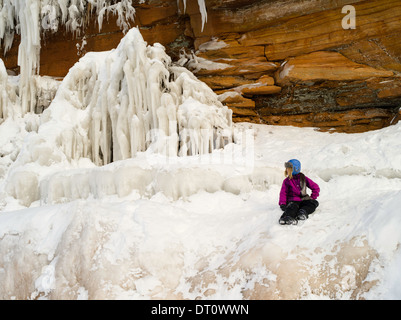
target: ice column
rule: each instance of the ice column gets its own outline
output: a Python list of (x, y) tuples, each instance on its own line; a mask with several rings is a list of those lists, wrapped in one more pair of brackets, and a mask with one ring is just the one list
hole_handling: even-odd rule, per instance
[(5, 66), (2, 60), (0, 58), (0, 123), (2, 123), (4, 119), (16, 116), (14, 115), (20, 114), (20, 108), (19, 104), (16, 104), (18, 88), (15, 84), (9, 81), (9, 77), (6, 70)]
[(8, 85), (8, 76), (3, 62), (0, 58), (0, 124), (2, 121), (1, 119), (5, 119), (7, 116), (8, 108), (8, 91), (7, 93)]
[(33, 112), (35, 105), (36, 98), (35, 83), (32, 77), (39, 71), (40, 51), (40, 28), (39, 21), (40, 5), (39, 1), (33, 0), (15, 0), (15, 9), (18, 13), (17, 15), (20, 28), (21, 40), (18, 52), (18, 64), (20, 67), (21, 72), (20, 85), (20, 92), (22, 113)]

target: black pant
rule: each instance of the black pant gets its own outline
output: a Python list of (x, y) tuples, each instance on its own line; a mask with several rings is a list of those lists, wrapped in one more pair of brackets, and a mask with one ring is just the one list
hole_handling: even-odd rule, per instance
[(296, 218), (298, 214), (301, 209), (307, 214), (305, 215), (309, 215), (314, 212), (319, 204), (317, 200), (314, 200), (310, 199), (312, 200), (295, 201), (288, 203), (284, 210), (283, 216), (289, 216), (293, 218)]

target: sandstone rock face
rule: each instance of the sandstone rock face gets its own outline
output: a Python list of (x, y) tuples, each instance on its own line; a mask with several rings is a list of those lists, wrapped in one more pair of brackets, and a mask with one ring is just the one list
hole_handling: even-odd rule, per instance
[[(234, 120), (281, 125), (311, 126), (326, 130), (349, 132), (358, 132), (381, 128), (399, 121), (401, 102), (401, 42), (399, 36), (401, 29), (401, 2), (397, 0), (225, 0), (206, 0), (207, 21), (202, 30), (202, 19), (197, 0), (187, 0), (185, 11), (182, 0), (136, 0), (136, 16), (132, 25), (139, 27), (146, 41), (162, 43), (175, 61), (180, 61), (219, 94), (219, 99), (234, 111)], [(87, 51), (109, 50), (117, 46), (123, 34), (117, 27), (113, 17), (98, 30), (94, 16), (80, 37), (74, 37), (63, 30), (45, 37), (42, 44), (40, 73), (46, 75), (63, 77), (75, 62)], [(346, 15), (341, 10), (346, 4), (355, 7), (356, 29), (343, 29), (342, 22)], [(12, 48), (3, 58), (8, 69), (16, 69), (18, 38), (16, 37)]]
[(256, 105), (259, 109), (259, 114), (264, 121), (271, 123), (287, 125), (294, 123), (299, 126), (317, 126), (321, 129), (328, 130), (342, 131), (351, 133), (382, 128), (396, 122), (401, 103), (400, 86), (401, 88), (401, 78), (396, 75), (396, 71), (378, 69), (351, 61), (337, 52), (319, 51), (289, 59), (275, 74), (277, 83), (284, 88), (274, 99), (258, 97)]
[(304, 81), (302, 82), (311, 81), (325, 80), (344, 81), (348, 81), (368, 79), (373, 77), (380, 78), (392, 77), (395, 74), (391, 71), (377, 69), (361, 64), (356, 63), (346, 58), (338, 52), (318, 51), (312, 53), (300, 56), (294, 58), (290, 58), (277, 74), (276, 78), (277, 82), (283, 84), (291, 82)]

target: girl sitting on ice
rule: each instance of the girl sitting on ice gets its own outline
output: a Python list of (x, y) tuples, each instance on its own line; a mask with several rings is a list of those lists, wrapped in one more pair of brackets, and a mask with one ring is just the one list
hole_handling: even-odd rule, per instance
[[(301, 164), (297, 159), (292, 159), (285, 163), (285, 173), (286, 179), (283, 181), (280, 193), (279, 202), (280, 207), (284, 212), (279, 220), (279, 224), (297, 224), (299, 220), (306, 220), (311, 213), (313, 213), (319, 204), (317, 200), (316, 200), (319, 195), (320, 189), (317, 184), (300, 172), (301, 170)], [(312, 190), (311, 197), (307, 194), (306, 189), (307, 187)]]

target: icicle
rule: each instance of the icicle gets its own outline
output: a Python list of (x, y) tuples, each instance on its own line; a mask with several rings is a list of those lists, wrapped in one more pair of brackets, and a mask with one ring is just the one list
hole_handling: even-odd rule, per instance
[(8, 85), (8, 76), (4, 65), (3, 60), (0, 59), (0, 123), (1, 123), (3, 119), (7, 118), (8, 106), (8, 91), (7, 93)]
[[(201, 15), (202, 25), (201, 31), (203, 32), (205, 23), (207, 22), (207, 13), (206, 9), (205, 0), (197, 0)], [(184, 14), (186, 10), (186, 0), (183, 0), (184, 10)], [(181, 0), (178, 0), (177, 2), (179, 5), (179, 1)]]
[(22, 110), (23, 114), (33, 111), (35, 106), (35, 99), (36, 95), (34, 82), (32, 78), (39, 69), (40, 36), (39, 25), (39, 5), (38, 1), (32, 0), (15, 0), (15, 9), (18, 13), (19, 25), (20, 25), (21, 41), (18, 53), (18, 64), (21, 70), (20, 91)]
[(203, 32), (205, 23), (207, 22), (207, 13), (206, 9), (205, 0), (198, 0), (198, 3), (201, 15), (202, 23), (202, 27), (201, 31)]

